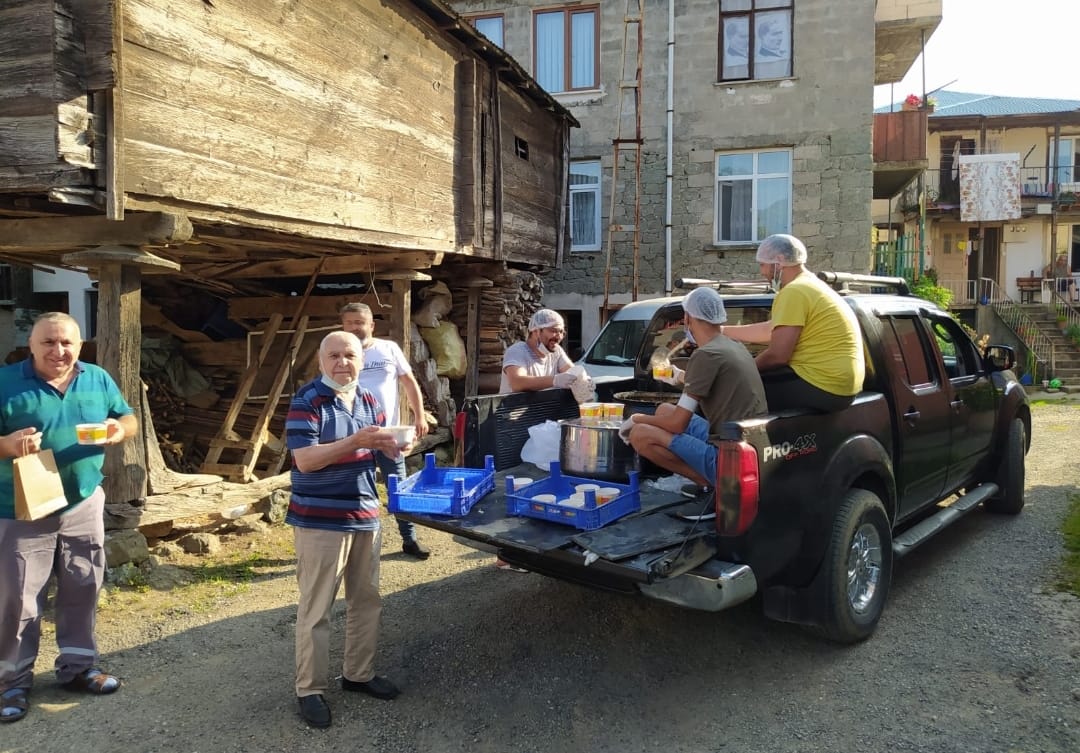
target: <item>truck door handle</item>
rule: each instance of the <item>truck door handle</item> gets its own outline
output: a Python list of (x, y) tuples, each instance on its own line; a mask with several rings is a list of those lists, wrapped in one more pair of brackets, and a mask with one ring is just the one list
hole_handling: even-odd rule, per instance
[(959, 412), (964, 403), (964, 400), (955, 400), (950, 403), (951, 407), (956, 411)]
[(903, 414), (904, 420), (910, 422), (914, 422), (921, 417), (921, 412), (911, 407), (908, 411)]

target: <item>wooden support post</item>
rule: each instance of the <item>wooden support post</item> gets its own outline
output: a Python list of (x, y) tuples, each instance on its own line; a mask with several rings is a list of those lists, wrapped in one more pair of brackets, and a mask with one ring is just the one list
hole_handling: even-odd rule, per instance
[[(138, 266), (110, 261), (102, 263), (99, 269), (96, 343), (98, 364), (111, 374), (141, 424), (142, 388), (140, 373), (141, 325), (141, 272)], [(147, 495), (147, 453), (142, 431), (127, 441), (107, 449), (105, 456), (103, 489), (110, 504), (144, 499)]]

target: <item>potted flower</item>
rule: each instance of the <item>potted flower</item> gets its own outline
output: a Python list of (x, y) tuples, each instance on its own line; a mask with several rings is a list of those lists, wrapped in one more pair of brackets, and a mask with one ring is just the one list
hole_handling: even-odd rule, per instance
[(923, 103), (923, 108), (929, 112), (933, 112), (936, 106), (936, 100), (932, 97), (927, 97)]
[(922, 99), (917, 94), (911, 93), (904, 100), (902, 104), (902, 109), (905, 111), (911, 111), (918, 110), (922, 104)]

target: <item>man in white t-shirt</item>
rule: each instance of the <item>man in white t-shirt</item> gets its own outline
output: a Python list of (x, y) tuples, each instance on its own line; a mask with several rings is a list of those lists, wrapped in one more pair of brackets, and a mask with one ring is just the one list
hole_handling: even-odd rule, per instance
[(499, 394), (547, 389), (552, 387), (567, 388), (575, 381), (575, 374), (567, 373), (574, 365), (560, 345), (565, 335), (565, 324), (561, 315), (550, 309), (540, 309), (533, 314), (528, 324), (527, 340), (514, 343), (504, 353)]
[[(362, 303), (351, 303), (344, 306), (340, 313), (343, 330), (353, 334), (361, 341), (363, 348), (363, 368), (358, 377), (359, 384), (376, 396), (386, 416), (386, 426), (401, 425), (399, 389), (403, 390), (411, 412), (417, 441), (428, 433), (420, 387), (401, 348), (393, 341), (373, 337), (374, 321), (370, 307)], [(403, 545), (403, 551), (416, 559), (425, 560), (430, 556), (429, 550), (418, 542), (413, 523), (396, 518)], [(397, 474), (402, 481), (407, 474), (403, 452), (393, 459), (379, 452), (375, 459), (385, 482), (390, 474)]]

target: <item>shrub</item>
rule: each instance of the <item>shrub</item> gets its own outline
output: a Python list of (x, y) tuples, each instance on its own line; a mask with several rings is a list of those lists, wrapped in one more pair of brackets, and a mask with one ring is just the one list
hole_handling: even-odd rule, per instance
[(937, 275), (935, 270), (929, 269), (919, 279), (914, 282), (911, 288), (912, 294), (936, 304), (943, 309), (948, 309), (952, 298), (952, 292), (947, 288), (937, 285)]

